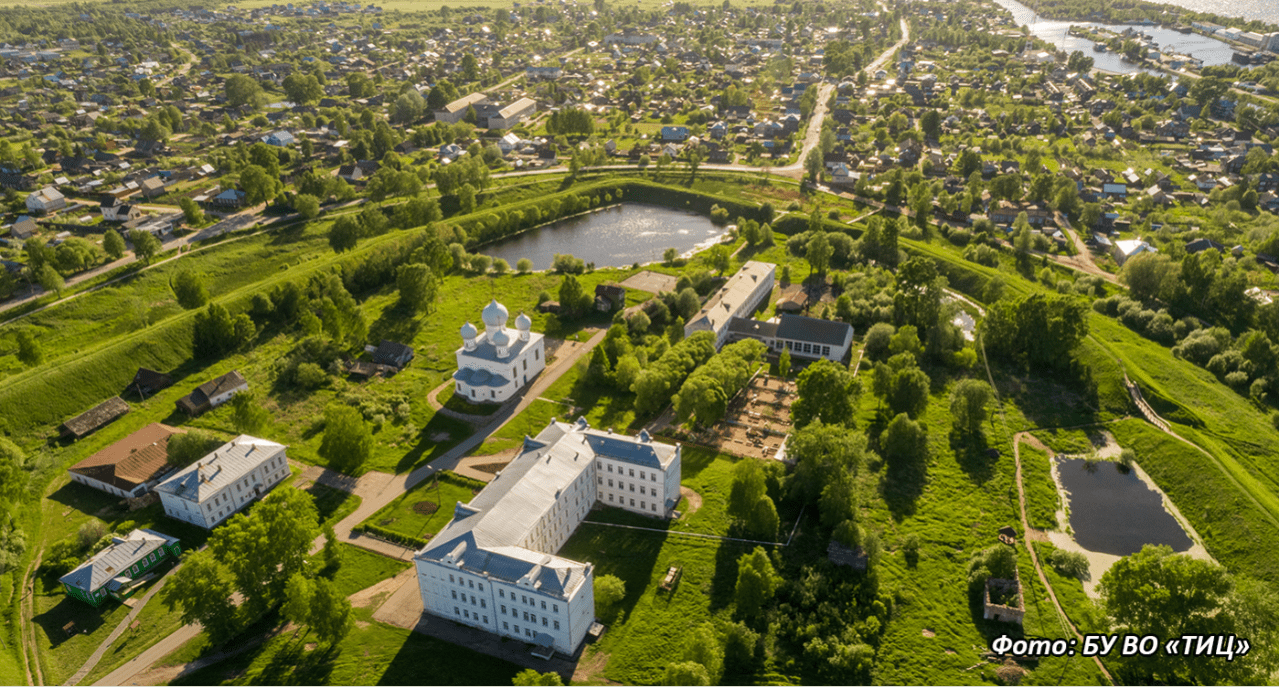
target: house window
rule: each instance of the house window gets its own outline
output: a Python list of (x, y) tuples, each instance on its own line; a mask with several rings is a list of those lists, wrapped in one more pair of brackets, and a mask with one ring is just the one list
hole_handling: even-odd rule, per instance
[(640, 503), (640, 508), (642, 509), (647, 508), (646, 502), (642, 500)]
[(452, 596), (455, 600), (458, 598), (456, 590), (452, 591)]
[(155, 562), (157, 558), (157, 554), (153, 551), (150, 556), (150, 560), (151, 562)]
[(552, 607), (553, 612), (558, 613), (558, 606), (557, 604), (553, 604)]
[(528, 604), (528, 601), (526, 596), (525, 595), (521, 595), (521, 602), (524, 604)]
[(601, 475), (598, 479), (599, 480), (599, 484), (603, 485), (604, 483), (604, 479)]
[(635, 506), (635, 500), (632, 498), (630, 501), (630, 506), (633, 507)]
[(505, 621), (503, 623), (503, 629), (509, 631), (509, 623)]
[(641, 480), (646, 479), (646, 476), (644, 471), (640, 471), (640, 473), (639, 477)]
[(613, 486), (613, 481), (614, 480), (610, 479), (608, 481), (608, 485), (611, 489)]
[(633, 478), (635, 477), (635, 473), (634, 469), (629, 469), (629, 477)]
[(505, 605), (501, 605), (500, 609), (502, 614), (506, 614), (507, 613), (507, 609)]
[(527, 359), (524, 359), (522, 363), (523, 367), (523, 370), (527, 371)]
[(505, 598), (505, 592), (503, 589), (499, 589), (499, 597), (504, 598)]
[(635, 492), (635, 484), (633, 483), (629, 485), (629, 488), (631, 492)]
[(491, 391), (491, 398), (495, 398), (495, 391)]
[(548, 621), (547, 617), (542, 617), (541, 622), (544, 627), (548, 626)]
[(472, 605), (475, 605), (476, 603), (476, 599), (474, 595), (470, 596), (470, 601)]
[(483, 616), (483, 622), (487, 624), (488, 623), (488, 619), (487, 616)]
[(614, 495), (610, 494), (608, 496), (609, 501), (614, 501)]
[(480, 599), (480, 605), (482, 608), (486, 608), (486, 600), (484, 599)]
[(541, 608), (545, 611), (547, 607), (547, 603), (544, 601), (543, 601), (541, 603)]
[(654, 473), (650, 473), (650, 480), (655, 482), (657, 477), (658, 476)]
[(455, 581), (454, 575), (450, 573), (449, 578), (450, 583), (454, 583)]
[(652, 506), (651, 510), (652, 512), (656, 512), (656, 506), (655, 502)]
[(540, 353), (539, 349), (534, 351), (535, 356), (535, 360), (540, 360)]
[(474, 589), (475, 588), (475, 584), (473, 580), (467, 580), (468, 584), (470, 588)]
[(518, 634), (520, 631), (520, 629), (518, 625), (515, 625), (514, 628), (514, 632)]
[(455, 606), (455, 615), (459, 615), (460, 617), (461, 612), (459, 607)]
[(553, 624), (554, 630), (559, 631), (560, 629), (560, 623), (558, 620), (553, 622)]
[(608, 472), (613, 472), (613, 466), (610, 464), (608, 464), (607, 467)]
[(464, 618), (470, 618), (469, 611), (465, 610), (463, 610), (463, 614)]

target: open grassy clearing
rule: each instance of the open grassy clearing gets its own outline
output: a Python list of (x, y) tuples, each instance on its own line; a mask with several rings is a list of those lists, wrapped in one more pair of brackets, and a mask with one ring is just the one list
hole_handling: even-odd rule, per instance
[(1022, 481), (1026, 492), (1027, 516), (1030, 526), (1037, 529), (1052, 530), (1057, 529), (1056, 511), (1061, 507), (1060, 498), (1051, 474), (1050, 460), (1046, 452), (1022, 442), (1019, 449), (1022, 467)]
[(428, 540), (453, 518), (455, 505), (459, 502), (469, 504), (475, 493), (471, 488), (460, 486), (448, 481), (433, 480), (424, 482), (397, 498), (374, 514), (361, 525), (369, 524), (410, 537)]
[(176, 608), (171, 610), (157, 596), (151, 599), (127, 630), (111, 645), (95, 667), (81, 683), (81, 685), (92, 685), (139, 654), (159, 640), (169, 635), (181, 627), (181, 610)]
[(341, 552), (342, 563), (333, 580), (340, 593), (348, 596), (368, 588), (381, 581), (392, 577), (411, 566), (410, 562), (405, 562), (382, 555), (349, 544), (341, 543), (338, 546)]
[(1053, 544), (1041, 542), (1032, 543), (1057, 598), (1071, 621), (1081, 633), (1104, 633), (1110, 629), (1099, 606), (1084, 593), (1082, 580), (1064, 575), (1047, 563), (1047, 558), (1057, 549)]

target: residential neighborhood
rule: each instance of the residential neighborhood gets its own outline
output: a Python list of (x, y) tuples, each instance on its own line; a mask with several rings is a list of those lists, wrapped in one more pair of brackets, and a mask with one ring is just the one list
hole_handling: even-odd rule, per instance
[[(0, 513), (0, 679), (11, 685), (1188, 685), (1270, 685), (1276, 681), (1279, 381), (1279, 18), (1250, 6), (997, 0), (636, 2), (537, 0), (492, 5), (315, 0), (207, 5), (137, 2), (0, 6)], [(1108, 644), (1121, 638), (1158, 639), (1151, 651)]]

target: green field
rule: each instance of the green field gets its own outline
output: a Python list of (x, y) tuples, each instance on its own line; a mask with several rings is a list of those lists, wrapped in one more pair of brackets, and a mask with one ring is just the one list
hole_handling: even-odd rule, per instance
[(361, 525), (370, 524), (410, 537), (428, 540), (453, 518), (455, 505), (459, 502), (468, 504), (474, 496), (473, 488), (460, 486), (445, 480), (425, 481), (399, 497), (378, 511)]
[(1022, 467), (1022, 481), (1026, 493), (1027, 517), (1031, 527), (1043, 530), (1057, 530), (1056, 511), (1061, 507), (1059, 494), (1052, 478), (1050, 460), (1045, 452), (1022, 442), (1019, 448)]

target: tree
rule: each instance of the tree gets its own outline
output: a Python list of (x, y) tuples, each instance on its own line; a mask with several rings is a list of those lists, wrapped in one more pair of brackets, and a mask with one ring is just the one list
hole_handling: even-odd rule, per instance
[(183, 468), (206, 456), (224, 442), (203, 430), (191, 429), (184, 433), (175, 433), (169, 439), (167, 447), (167, 462), (173, 466)]
[(201, 277), (188, 268), (181, 271), (172, 278), (172, 288), (179, 304), (185, 309), (190, 310), (202, 307), (209, 302), (210, 295)]
[(299, 194), (293, 198), (293, 205), (294, 209), (303, 220), (309, 221), (314, 219), (320, 214), (320, 203), (318, 197), (308, 194)]
[(564, 686), (562, 679), (558, 673), (551, 671), (543, 673), (539, 673), (533, 669), (524, 669), (513, 677), (513, 686)]
[(792, 365), (791, 356), (788, 349), (783, 349), (779, 356), (778, 369), (778, 375), (784, 379), (789, 378)]
[(750, 619), (757, 616), (764, 605), (772, 599), (780, 581), (766, 552), (762, 547), (757, 547), (751, 552), (743, 555), (738, 561), (738, 576), (735, 589), (735, 598), (738, 616)]
[(219, 357), (230, 352), (247, 348), (256, 335), (256, 329), (250, 317), (243, 313), (233, 317), (223, 305), (216, 303), (210, 303), (205, 310), (196, 313), (192, 330), (194, 353), (200, 357)]
[[(1174, 553), (1170, 547), (1146, 545), (1140, 552), (1120, 559), (1102, 577), (1098, 586), (1105, 610), (1112, 620), (1114, 632), (1144, 635), (1155, 634), (1166, 638), (1231, 632), (1230, 597), (1234, 587), (1228, 573), (1217, 564)], [(1223, 682), (1219, 667), (1211, 667), (1200, 658), (1173, 656), (1142, 657), (1138, 655), (1121, 660), (1127, 682), (1138, 680), (1144, 682), (1214, 684)]]
[(290, 101), (300, 105), (304, 105), (320, 100), (324, 94), (324, 89), (315, 75), (296, 72), (286, 76), (282, 83), (283, 90)]
[(232, 107), (256, 104), (258, 97), (262, 95), (261, 85), (255, 80), (245, 75), (239, 74), (234, 74), (226, 79), (225, 88), (228, 105)]
[(351, 604), (331, 580), (320, 578), (314, 581), (315, 589), (310, 612), (309, 624), (320, 640), (333, 647), (348, 634), (354, 624), (351, 614)]
[(255, 394), (247, 391), (235, 394), (230, 401), (232, 409), (232, 419), (236, 432), (249, 435), (258, 435), (267, 427), (271, 420), (271, 414), (261, 406)]
[(46, 292), (55, 292), (60, 299), (62, 290), (65, 288), (65, 281), (59, 272), (55, 269), (53, 265), (46, 264), (38, 269), (36, 276), (37, 281)]
[(738, 462), (734, 469), (727, 505), (726, 513), (730, 518), (741, 521), (747, 521), (761, 498), (767, 498), (765, 482), (763, 471), (759, 464), (752, 459), (745, 459)]
[(416, 312), (429, 312), (438, 291), (439, 281), (428, 265), (420, 263), (402, 265), (397, 271), (397, 284), (401, 304)]
[(350, 216), (342, 216), (335, 221), (330, 228), (328, 235), (329, 244), (336, 253), (340, 253), (354, 249), (359, 241), (361, 229), (357, 220)]
[(693, 629), (684, 651), (684, 660), (697, 663), (705, 669), (711, 685), (717, 685), (722, 674), (724, 659), (724, 652), (713, 626), (709, 623), (703, 623)]
[(1132, 297), (1144, 303), (1150, 303), (1157, 299), (1170, 300), (1179, 285), (1179, 264), (1174, 262), (1168, 255), (1161, 253), (1157, 254), (1144, 252), (1127, 259), (1122, 269), (1122, 278), (1129, 287)]
[(835, 474), (846, 473), (855, 476), (873, 454), (867, 448), (867, 439), (864, 434), (849, 432), (841, 426), (816, 422), (794, 433), (786, 446), (788, 459), (795, 464), (795, 471), (789, 483), (789, 490), (795, 498), (805, 502), (817, 502), (826, 486)]
[(992, 390), (986, 382), (974, 379), (965, 379), (957, 384), (952, 392), (950, 400), (950, 411), (953, 418), (954, 429), (957, 433), (971, 437), (979, 436), (987, 416), (987, 408), (992, 396)]
[(333, 469), (350, 474), (357, 473), (371, 455), (373, 444), (373, 439), (368, 426), (360, 412), (352, 407), (341, 404), (332, 404), (326, 409), (324, 436), (318, 453)]
[(130, 230), (129, 237), (129, 241), (133, 246), (134, 254), (146, 264), (150, 264), (153, 257), (158, 254), (162, 247), (161, 242), (152, 234), (142, 230)]
[(239, 180), (240, 190), (245, 193), (245, 204), (251, 206), (270, 202), (283, 191), (283, 185), (278, 177), (272, 174), (262, 166), (251, 164), (241, 170)]
[(618, 611), (617, 607), (625, 597), (626, 593), (624, 581), (612, 574), (606, 574), (601, 576), (596, 576), (594, 580), (594, 596), (597, 607), (601, 610), (601, 616), (608, 616)]
[(287, 581), (296, 573), (303, 572), (311, 545), (319, 534), (318, 516), (313, 501), (309, 495), (292, 486), (283, 486), (275, 489), (248, 514), (237, 514), (213, 532), (209, 539), (209, 550), (226, 568), (238, 591), (243, 597), (247, 615), (251, 617), (283, 601)]
[(845, 367), (823, 358), (799, 373), (796, 384), (797, 398), (791, 408), (793, 424), (799, 429), (820, 418), (827, 424), (852, 425), (857, 399), (861, 391), (860, 383)]
[(533, 270), (533, 262), (527, 258), (520, 258), (516, 264), (516, 269), (519, 274), (526, 274)]
[(912, 419), (917, 418), (924, 412), (929, 400), (930, 380), (929, 376), (917, 367), (909, 366), (895, 372), (893, 376), (886, 397), (890, 409), (893, 414), (906, 414)]
[(941, 123), (940, 113), (934, 109), (928, 109), (920, 116), (920, 128), (926, 138), (936, 140), (940, 139)]
[(830, 264), (830, 259), (833, 253), (833, 248), (825, 232), (818, 230), (808, 242), (806, 252), (806, 259), (809, 263), (812, 270), (815, 274), (824, 275)]
[(907, 414), (901, 413), (894, 417), (881, 435), (880, 446), (885, 459), (891, 468), (899, 470), (918, 465), (923, 462), (926, 444), (926, 434), (919, 423), (909, 418)]
[(712, 685), (711, 680), (704, 666), (696, 662), (690, 661), (683, 661), (669, 664), (666, 669), (663, 678), (663, 685), (672, 686), (707, 686)]
[(1037, 293), (1018, 299), (1006, 298), (989, 305), (986, 317), (978, 327), (987, 352), (1016, 360), (1025, 360), (1030, 366), (1059, 367), (1070, 364), (1070, 352), (1088, 335), (1088, 322), (1086, 306), (1075, 297), (1064, 295), (1048, 295)]
[(17, 332), (16, 337), (18, 348), (17, 358), (24, 365), (30, 368), (40, 365), (44, 362), (44, 353), (41, 345), (29, 329), (22, 329)]
[(240, 625), (236, 607), (232, 600), (235, 588), (231, 577), (213, 552), (205, 550), (189, 554), (180, 569), (171, 575), (161, 593), (161, 599), (170, 610), (181, 608), (181, 619), (184, 624), (199, 623), (214, 642), (220, 642), (229, 638), (238, 630)]
[(205, 219), (204, 212), (193, 199), (186, 197), (179, 198), (179, 205), (183, 213), (186, 224), (193, 227), (202, 224)]
[(307, 577), (303, 573), (299, 572), (292, 575), (285, 584), (285, 599), (280, 611), (282, 616), (287, 620), (298, 626), (308, 625), (311, 617), (311, 611), (315, 593), (315, 586), (312, 580)]
[(824, 168), (824, 160), (821, 151), (815, 147), (806, 157), (804, 161), (804, 166), (805, 172), (808, 176), (810, 181), (815, 184), (821, 180), (821, 175)]
[(122, 257), (126, 249), (125, 242), (119, 233), (114, 230), (107, 230), (103, 236), (103, 249), (112, 260), (117, 260)]
[(592, 307), (594, 302), (593, 296), (587, 293), (578, 281), (573, 275), (565, 275), (558, 292), (560, 307), (560, 313), (572, 317), (577, 317), (588, 313)]
[[(27, 482), (26, 457), (21, 448), (6, 438), (0, 437), (0, 497), (7, 499), (14, 499), (23, 493)], [(11, 567), (14, 562), (7, 561), (0, 554), (0, 573)], [(0, 545), (0, 551), (9, 550)]]

